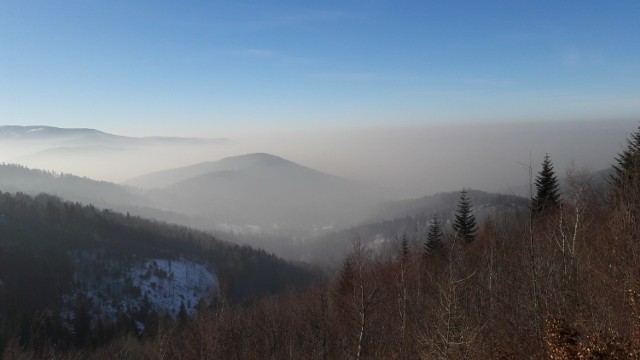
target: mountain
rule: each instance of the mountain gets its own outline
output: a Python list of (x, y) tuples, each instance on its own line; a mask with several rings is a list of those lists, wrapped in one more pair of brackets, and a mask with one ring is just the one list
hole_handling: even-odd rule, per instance
[(228, 158), (150, 174), (130, 180), (127, 184), (151, 189), (146, 195), (162, 208), (169, 208), (189, 214), (208, 218), (219, 227), (253, 226), (256, 231), (273, 231), (285, 228), (292, 229), (322, 230), (351, 224), (364, 218), (369, 208), (383, 197), (367, 187), (352, 181), (323, 173), (273, 155), (257, 153)]
[(135, 193), (135, 189), (104, 181), (98, 181), (83, 177), (29, 168), (15, 164), (0, 164), (0, 191), (9, 192), (22, 192), (33, 195), (44, 193), (58, 196), (66, 200), (90, 204), (101, 207), (132, 205), (142, 206), (149, 204), (143, 197)]
[(250, 170), (248, 171), (257, 171), (277, 169), (294, 168), (323, 176), (327, 175), (291, 162), (280, 157), (264, 153), (249, 154), (231, 157), (216, 161), (204, 162), (188, 166), (167, 170), (155, 172), (137, 177), (124, 182), (129, 185), (147, 189), (156, 188), (165, 188), (190, 178), (217, 172)]
[(62, 158), (80, 158), (93, 157), (94, 161), (99, 160), (94, 156), (113, 154), (126, 154), (125, 150), (129, 151), (136, 150), (154, 149), (168, 147), (203, 146), (227, 143), (226, 139), (213, 139), (170, 137), (133, 137), (116, 135), (93, 129), (81, 128), (60, 128), (48, 126), (0, 126), (0, 147), (4, 152), (12, 154), (11, 159), (4, 156), (4, 160), (12, 162), (19, 161), (46, 163), (48, 161), (58, 161)]
[(144, 145), (148, 145), (164, 143), (192, 143), (221, 142), (226, 140), (220, 139), (208, 139), (192, 138), (170, 137), (132, 137), (116, 135), (93, 129), (83, 128), (62, 128), (47, 126), (10, 126), (0, 126), (0, 140), (4, 141), (25, 142), (51, 142), (53, 149), (60, 149), (87, 146), (92, 146), (98, 148), (102, 146)]
[(0, 162), (9, 163), (17, 163), (31, 168), (52, 169), (61, 172), (77, 174), (97, 179), (119, 182), (139, 174), (158, 170), (164, 167), (174, 167), (189, 161), (200, 161), (208, 159), (208, 154), (219, 150), (230, 143), (227, 139), (215, 138), (169, 137), (156, 136), (138, 137), (117, 135), (93, 129), (81, 128), (62, 128), (47, 126), (0, 126)]
[(100, 209), (108, 209), (130, 214), (193, 227), (206, 228), (204, 221), (169, 209), (160, 210), (138, 189), (105, 181), (99, 181), (84, 177), (30, 168), (15, 164), (0, 164), (0, 191), (11, 193), (23, 193), (34, 196), (43, 193), (57, 196), (67, 201), (82, 203), (86, 205), (90, 204)]

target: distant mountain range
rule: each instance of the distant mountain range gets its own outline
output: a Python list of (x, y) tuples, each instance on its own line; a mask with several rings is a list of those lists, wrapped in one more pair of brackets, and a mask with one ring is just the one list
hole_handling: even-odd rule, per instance
[(125, 147), (136, 146), (203, 144), (214, 144), (227, 142), (227, 139), (210, 139), (179, 137), (164, 137), (160, 136), (142, 137), (135, 137), (115, 135), (93, 129), (60, 128), (49, 126), (9, 126), (0, 126), (0, 141), (20, 142), (24, 145), (30, 144), (34, 145), (39, 144), (45, 146), (33, 155), (40, 155), (79, 151), (92, 151), (121, 150)]
[(231, 144), (230, 140), (219, 138), (169, 137), (153, 136), (137, 137), (116, 135), (93, 129), (77, 128), (62, 128), (47, 126), (0, 126), (0, 163), (16, 163), (33, 168), (52, 170), (60, 172), (79, 174), (97, 179), (120, 182), (134, 175), (157, 170), (163, 166), (168, 168), (192, 161), (201, 161), (209, 158), (206, 155)]
[[(459, 193), (452, 192), (399, 201), (385, 201), (368, 193), (373, 190), (353, 182), (316, 171), (275, 156), (266, 154), (249, 154), (146, 175), (128, 182), (141, 186), (145, 184), (154, 189), (146, 190), (70, 175), (30, 169), (17, 165), (0, 165), (0, 191), (23, 192), (34, 195), (45, 192), (66, 199), (122, 212), (171, 222), (207, 230), (215, 230), (219, 237), (233, 239), (238, 243), (261, 247), (290, 259), (338, 264), (349, 249), (353, 235), (358, 233), (366, 244), (391, 244), (395, 235), (403, 231), (421, 233), (433, 214), (438, 214), (446, 225), (455, 210)], [(516, 196), (469, 190), (476, 215), (481, 219), (494, 212), (511, 209), (525, 209), (529, 200)]]
[[(370, 211), (377, 203), (391, 199), (377, 189), (349, 180), (323, 173), (270, 154), (258, 153), (232, 157), (153, 173), (135, 178), (123, 185), (60, 173), (31, 169), (23, 166), (10, 164), (0, 165), (0, 191), (23, 192), (34, 195), (42, 192), (56, 195), (69, 200), (200, 228), (240, 233), (283, 235), (287, 237), (306, 238), (314, 234), (330, 231), (357, 223), (368, 217)], [(113, 138), (108, 134), (91, 130), (64, 131), (54, 128), (32, 131), (27, 130), (40, 128), (19, 128), (17, 133), (12, 127), (3, 127), (2, 137), (60, 137), (59, 134)]]
[(0, 140), (7, 141), (54, 142), (61, 146), (93, 146), (98, 147), (108, 145), (143, 145), (147, 144), (151, 145), (160, 143), (164, 144), (203, 143), (215, 143), (228, 141), (224, 139), (211, 139), (155, 136), (153, 137), (132, 137), (116, 135), (93, 129), (83, 128), (62, 128), (47, 126), (0, 126)]
[[(126, 181), (124, 185), (47, 171), (35, 170), (17, 165), (0, 165), (0, 191), (23, 192), (34, 195), (42, 192), (59, 196), (64, 199), (198, 228), (215, 231), (222, 236), (229, 232), (241, 243), (261, 246), (268, 250), (295, 259), (311, 259), (314, 251), (320, 256), (328, 244), (337, 257), (347, 251), (352, 233), (360, 233), (366, 241), (371, 242), (389, 238), (404, 228), (413, 227), (414, 232), (421, 231), (432, 214), (440, 214), (445, 222), (455, 210), (458, 193), (446, 193), (399, 201), (385, 191), (315, 170), (271, 154), (253, 153), (153, 172)], [(85, 157), (99, 163), (87, 151), (102, 147), (126, 149), (128, 145), (161, 142), (220, 141), (182, 138), (143, 137), (139, 138), (119, 136), (91, 129), (65, 129), (43, 126), (0, 126), (0, 143), (28, 144), (32, 142), (60, 146), (45, 148), (48, 153), (68, 148), (83, 153)], [(523, 207), (527, 206), (527, 199), (515, 196), (471, 191), (475, 211), (479, 218), (495, 210)], [(294, 242), (306, 240), (304, 247), (292, 252), (286, 249)], [(596, 182), (605, 176), (603, 171), (593, 175)], [(276, 237), (280, 239), (278, 246), (272, 240)], [(132, 162), (136, 164), (141, 160), (137, 158)]]

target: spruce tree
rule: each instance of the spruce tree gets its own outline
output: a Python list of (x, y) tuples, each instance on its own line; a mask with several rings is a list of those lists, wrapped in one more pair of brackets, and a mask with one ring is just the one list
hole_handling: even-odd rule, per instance
[(437, 215), (434, 215), (428, 228), (426, 240), (424, 246), (426, 254), (430, 254), (442, 248), (443, 246), (443, 234), (441, 224)]
[(406, 232), (403, 232), (402, 236), (400, 254), (401, 257), (403, 262), (405, 262), (408, 260), (409, 252), (409, 244), (408, 237)]
[(611, 176), (611, 182), (613, 195), (617, 197), (624, 196), (625, 187), (636, 187), (640, 180), (640, 127), (636, 132), (631, 135), (631, 138), (626, 140), (627, 145), (623, 152), (621, 153), (615, 158), (616, 164), (612, 165), (613, 169), (613, 172)]
[(546, 209), (554, 208), (558, 208), (560, 204), (560, 198), (558, 181), (549, 155), (546, 153), (542, 164), (542, 168), (535, 181), (536, 191), (536, 195), (532, 200), (532, 207), (534, 211), (540, 214)]
[(453, 230), (467, 243), (471, 243), (475, 238), (475, 234), (478, 229), (476, 224), (476, 220), (472, 210), (471, 202), (466, 190), (462, 190), (460, 196), (454, 222), (452, 226)]

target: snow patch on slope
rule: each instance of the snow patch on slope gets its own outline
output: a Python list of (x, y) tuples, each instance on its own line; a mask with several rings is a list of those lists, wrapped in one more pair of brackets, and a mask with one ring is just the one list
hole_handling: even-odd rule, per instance
[(127, 264), (117, 261), (100, 259), (96, 254), (78, 254), (75, 259), (76, 267), (73, 281), (78, 285), (73, 292), (63, 298), (67, 310), (63, 311), (62, 316), (70, 320), (74, 317), (73, 308), (79, 297), (86, 297), (92, 303), (92, 316), (99, 318), (115, 319), (118, 314), (142, 308), (146, 301), (154, 311), (176, 317), (182, 304), (189, 315), (195, 315), (197, 305), (201, 300), (208, 303), (216, 296), (218, 289), (218, 280), (215, 274), (204, 265), (185, 259), (148, 259), (132, 264)]
[(154, 308), (176, 316), (183, 303), (189, 314), (194, 314), (197, 303), (203, 298), (212, 298), (216, 293), (218, 282), (216, 277), (205, 266), (186, 260), (179, 260), (155, 259), (146, 261), (142, 266), (134, 267), (131, 271), (133, 285), (140, 288), (142, 297), (147, 296)]

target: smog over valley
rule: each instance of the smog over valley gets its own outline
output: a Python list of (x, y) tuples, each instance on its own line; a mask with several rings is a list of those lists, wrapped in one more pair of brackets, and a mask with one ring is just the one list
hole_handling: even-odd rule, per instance
[(0, 359), (640, 359), (640, 218), (640, 2), (468, 1), (235, 2), (65, 1), (8, 1), (0, 3)]

